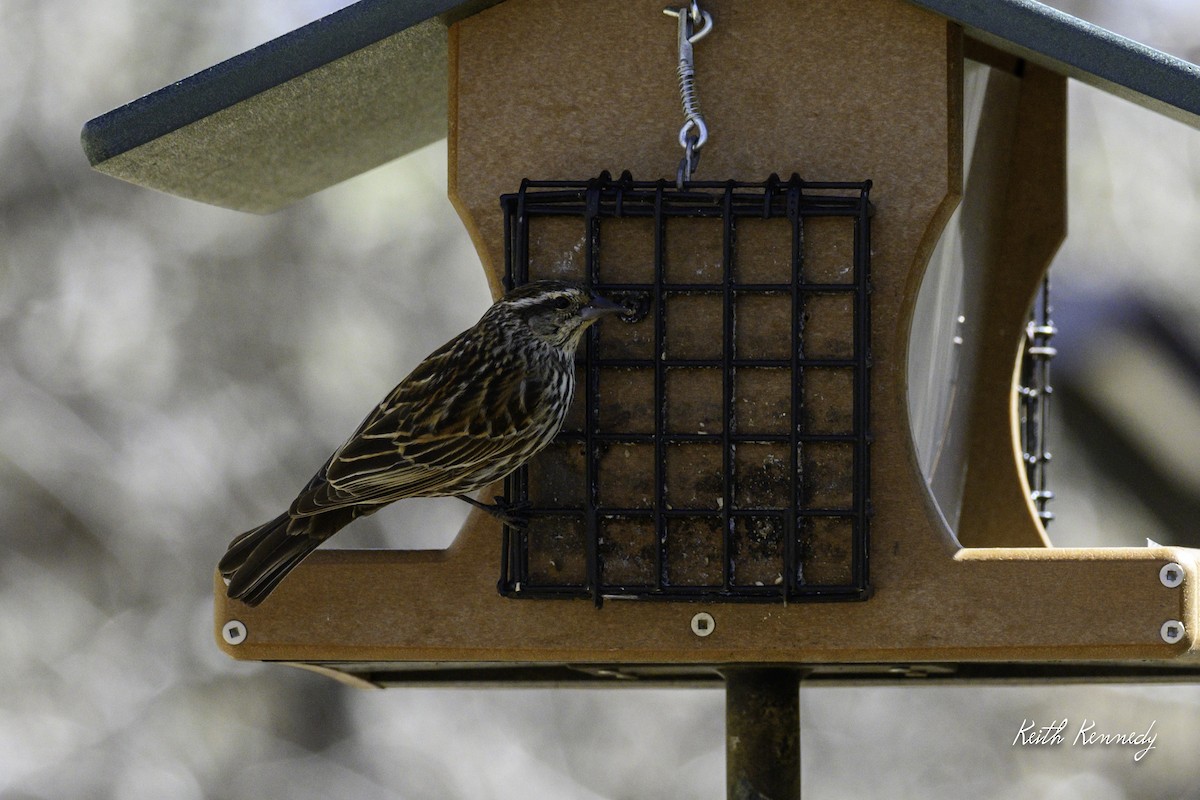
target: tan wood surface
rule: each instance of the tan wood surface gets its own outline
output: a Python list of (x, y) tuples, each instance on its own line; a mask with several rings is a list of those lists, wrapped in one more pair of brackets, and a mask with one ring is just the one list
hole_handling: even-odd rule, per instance
[(1045, 546), (1049, 543), (1030, 500), (1017, 435), (1015, 381), (1024, 324), (1040, 282), (1066, 234), (1066, 78), (1031, 64), (1024, 66), (1012, 131), (1007, 182), (989, 189), (1002, 195), (995, 245), (990, 249), (983, 276), (981, 314), (974, 331), (979, 338), (979, 369), (973, 391), (968, 444), (968, 464), (958, 535), (960, 543), (968, 547)]

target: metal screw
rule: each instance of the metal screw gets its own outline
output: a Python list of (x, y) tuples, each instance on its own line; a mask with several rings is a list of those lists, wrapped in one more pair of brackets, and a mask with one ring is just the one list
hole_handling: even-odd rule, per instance
[(225, 642), (231, 645), (238, 645), (244, 642), (247, 636), (247, 629), (244, 623), (238, 620), (231, 620), (226, 622), (222, 629), (222, 636)]
[(1175, 620), (1168, 620), (1162, 624), (1160, 631), (1160, 635), (1164, 642), (1170, 644), (1174, 644), (1182, 640), (1186, 632), (1185, 626), (1181, 621)]
[(694, 615), (690, 624), (692, 632), (699, 637), (706, 637), (710, 635), (715, 628), (715, 620), (712, 615), (706, 612), (699, 612)]
[(1161, 583), (1168, 588), (1175, 588), (1182, 584), (1184, 577), (1184, 571), (1178, 563), (1171, 562), (1166, 564), (1160, 569), (1159, 576)]

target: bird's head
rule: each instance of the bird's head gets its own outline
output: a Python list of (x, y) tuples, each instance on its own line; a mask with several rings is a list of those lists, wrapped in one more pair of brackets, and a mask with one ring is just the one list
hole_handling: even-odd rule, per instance
[(573, 352), (578, 345), (585, 330), (604, 316), (624, 313), (626, 309), (621, 305), (594, 294), (580, 285), (557, 281), (537, 281), (514, 288), (498, 301), (493, 308), (528, 328), (533, 335), (553, 346)]

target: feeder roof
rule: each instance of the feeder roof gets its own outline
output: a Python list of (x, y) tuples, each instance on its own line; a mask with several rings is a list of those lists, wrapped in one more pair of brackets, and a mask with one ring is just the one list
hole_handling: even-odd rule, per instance
[[(130, 182), (220, 206), (260, 213), (269, 212), (446, 136), (447, 113), (447, 24), (493, 5), (497, 0), (360, 0), (350, 6), (87, 122), (82, 131), (83, 148), (94, 168)], [(907, 0), (962, 25), (971, 37), (1196, 127), (1200, 127), (1200, 67), (1031, 0)]]

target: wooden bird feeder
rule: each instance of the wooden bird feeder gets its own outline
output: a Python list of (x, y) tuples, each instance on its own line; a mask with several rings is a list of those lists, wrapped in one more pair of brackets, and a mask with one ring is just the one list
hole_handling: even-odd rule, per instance
[[(1017, 434), (1016, 373), (1032, 300), (1065, 233), (1066, 84), (1070, 76), (1200, 127), (1200, 69), (1029, 0), (861, 0), (850, 13), (835, 0), (703, 0), (716, 25), (697, 50), (696, 73), (712, 137), (694, 181), (677, 188), (675, 41), (659, 0), (607, 0), (593, 3), (364, 1), (88, 123), (83, 144), (95, 168), (129, 181), (230, 208), (265, 213), (449, 134), (450, 195), (476, 243), (490, 286), (550, 276), (585, 280), (639, 307), (635, 321), (595, 328), (581, 358), (579, 403), (560, 440), (506, 486), (535, 507), (529, 529), (517, 532), (475, 512), (446, 551), (316, 551), (257, 609), (229, 600), (215, 581), (217, 642), (230, 657), (301, 665), (361, 684), (708, 684), (750, 666), (802, 670), (809, 681), (1015, 678), (1189, 678), (1200, 675), (1197, 552), (1177, 547), (1053, 549), (1031, 499)], [(929, 325), (947, 314), (963, 317), (952, 358)], [(956, 384), (955, 403), (929, 416), (930, 386)], [(938, 303), (932, 275), (960, 287), (961, 303)]]

